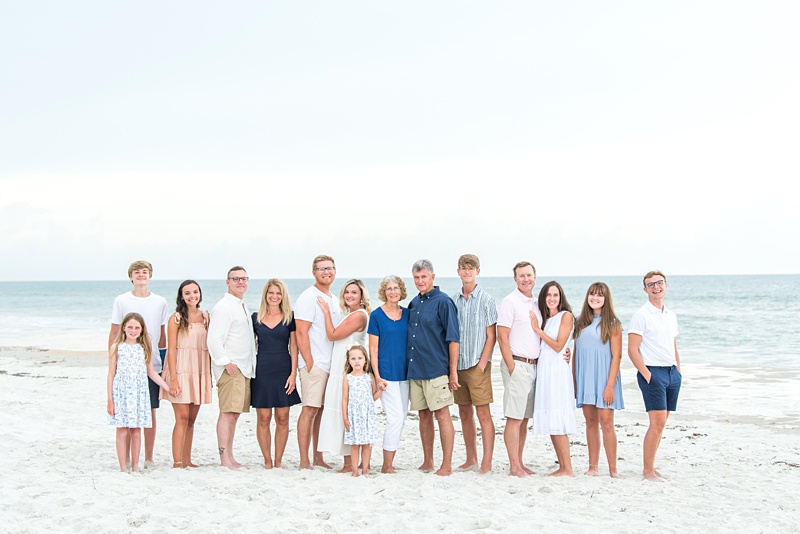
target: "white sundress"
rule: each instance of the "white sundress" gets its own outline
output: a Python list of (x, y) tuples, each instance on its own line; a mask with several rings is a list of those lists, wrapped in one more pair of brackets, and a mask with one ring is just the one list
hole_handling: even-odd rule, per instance
[(115, 411), (115, 416), (108, 416), (108, 422), (110, 426), (129, 428), (152, 428), (152, 422), (147, 370), (143, 348), (137, 344), (131, 344), (122, 342), (117, 349), (117, 356), (116, 373), (113, 380), (112, 395)]

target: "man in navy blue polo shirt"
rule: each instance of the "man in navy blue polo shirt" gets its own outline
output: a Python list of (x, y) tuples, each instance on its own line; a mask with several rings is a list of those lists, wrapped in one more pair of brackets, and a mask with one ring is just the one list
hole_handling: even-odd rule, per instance
[(459, 387), (457, 368), (459, 352), (459, 329), (457, 308), (451, 299), (434, 284), (435, 275), (432, 263), (424, 259), (416, 262), (412, 267), (412, 274), (419, 293), (409, 304), (410, 313), (407, 339), (408, 377), (410, 381), (411, 410), (418, 410), (420, 434), (423, 450), (423, 463), (418, 469), (425, 471), (433, 471), (434, 416), (438, 423), (443, 454), (442, 464), (436, 475), (450, 475), (452, 471), (452, 457), (455, 432), (449, 408), (454, 402), (453, 391)]

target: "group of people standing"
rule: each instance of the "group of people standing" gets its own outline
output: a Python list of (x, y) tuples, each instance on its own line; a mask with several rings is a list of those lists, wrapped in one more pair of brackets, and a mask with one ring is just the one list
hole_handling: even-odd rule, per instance
[[(568, 436), (576, 432), (575, 406), (583, 409), (589, 453), (588, 475), (599, 475), (601, 435), (611, 477), (618, 477), (614, 410), (624, 408), (620, 378), (622, 326), (614, 311), (610, 288), (600, 281), (591, 285), (576, 319), (559, 282), (547, 282), (535, 297), (536, 268), (528, 261), (513, 266), (516, 288), (498, 305), (477, 283), (481, 261), (473, 254), (460, 256), (456, 270), (463, 287), (451, 297), (438, 289), (432, 262), (420, 259), (411, 268), (418, 293), (405, 308), (399, 304), (408, 297), (404, 281), (395, 275), (382, 279), (377, 293), (382, 305), (372, 310), (367, 289), (360, 279), (347, 280), (337, 298), (330, 292), (337, 270), (332, 256), (318, 255), (312, 262), (313, 285), (303, 292), (292, 307), (286, 285), (279, 279), (269, 279), (263, 289), (259, 310), (251, 314), (243, 300), (250, 279), (242, 266), (230, 268), (226, 281), (228, 291), (209, 314), (199, 309), (203, 293), (195, 280), (183, 281), (178, 291), (175, 313), (169, 316), (165, 300), (147, 290), (153, 266), (142, 261), (132, 263), (128, 273), (134, 288), (114, 301), (109, 339), (108, 411), (110, 424), (117, 427), (117, 451), (121, 470), (137, 470), (141, 428), (145, 428), (145, 464), (151, 463), (159, 399), (171, 401), (175, 415), (172, 445), (174, 468), (197, 467), (190, 461), (194, 424), (200, 406), (211, 401), (211, 373), (217, 385), (220, 412), (216, 429), (221, 464), (235, 470), (243, 466), (232, 455), (237, 419), (253, 406), (257, 412), (257, 436), (266, 468), (280, 467), (288, 439), (290, 406), (303, 403), (297, 424), (300, 468), (328, 467), (324, 453), (342, 456), (342, 472), (369, 473), (372, 444), (379, 440), (375, 401), (380, 399), (385, 415), (381, 472), (391, 474), (409, 408), (418, 412), (423, 458), (419, 470), (451, 474), (455, 433), (450, 407), (457, 405), (467, 457), (459, 469), (475, 468), (480, 473), (490, 473), (496, 432), (490, 409), (492, 401), (492, 356), (496, 343), (502, 356), (504, 439), (513, 477), (533, 474), (522, 460), (529, 424), (535, 434), (550, 435), (559, 464), (552, 476), (573, 476)], [(667, 286), (665, 274), (654, 270), (643, 277), (649, 302), (632, 317), (627, 350), (637, 374), (651, 423), (644, 441), (644, 478), (661, 480), (653, 462), (669, 411), (675, 411), (681, 376), (676, 340), (677, 319), (663, 304)], [(439, 430), (443, 458), (437, 470), (434, 461), (435, 422)], [(478, 458), (477, 425), (481, 428), (482, 456)], [(162, 371), (161, 358), (154, 357), (155, 347), (165, 357)], [(276, 420), (274, 438), (271, 433), (272, 415)]]

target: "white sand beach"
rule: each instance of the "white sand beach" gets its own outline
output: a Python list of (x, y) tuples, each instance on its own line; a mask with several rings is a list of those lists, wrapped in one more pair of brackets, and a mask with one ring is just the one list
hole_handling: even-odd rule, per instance
[[(657, 527), (660, 532), (710, 531), (787, 532), (800, 529), (800, 392), (797, 372), (707, 367), (685, 363), (683, 388), (677, 412), (670, 418), (657, 458), (657, 467), (667, 479), (663, 484), (644, 481), (641, 476), (641, 442), (648, 421), (629, 361), (623, 364), (626, 410), (616, 413), (621, 479), (583, 476), (587, 461), (582, 413), (577, 413), (579, 433), (571, 438), (575, 477), (553, 479), (543, 475), (554, 469), (555, 456), (548, 437), (529, 435), (524, 459), (538, 474), (524, 479), (510, 478), (502, 433), (502, 384), (495, 368), (495, 402), (491, 407), (497, 429), (493, 473), (483, 476), (468, 470), (445, 478), (415, 470), (422, 458), (416, 419), (410, 415), (396, 459), (397, 474), (355, 478), (319, 469), (299, 471), (295, 428), (299, 407), (292, 408), (291, 432), (282, 469), (264, 470), (255, 435), (255, 412), (241, 417), (235, 441), (236, 457), (250, 468), (236, 473), (217, 465), (215, 427), (218, 411), (215, 404), (202, 407), (196, 427), (194, 460), (200, 469), (171, 470), (170, 439), (174, 414), (167, 402), (158, 410), (157, 467), (132, 475), (119, 472), (114, 446), (114, 430), (106, 424), (105, 380), (107, 369), (105, 354), (5, 347), (0, 348), (0, 444), (0, 532), (238, 531), (281, 532), (456, 532), (474, 530), (510, 532), (542, 528), (558, 532), (639, 532)], [(459, 424), (456, 420), (455, 466), (465, 459)], [(373, 465), (380, 465), (380, 444), (374, 450)], [(442, 459), (437, 436), (435, 461)], [(338, 468), (342, 459), (328, 459)], [(607, 466), (601, 454), (601, 472)]]

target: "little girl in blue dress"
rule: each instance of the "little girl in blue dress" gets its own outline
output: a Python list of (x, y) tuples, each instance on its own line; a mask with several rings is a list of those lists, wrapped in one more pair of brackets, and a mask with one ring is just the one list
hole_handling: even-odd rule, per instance
[(368, 476), (369, 465), (371, 454), (371, 443), (378, 441), (377, 421), (375, 402), (381, 395), (382, 391), (377, 388), (370, 367), (367, 351), (362, 345), (354, 345), (347, 348), (347, 360), (345, 364), (345, 373), (342, 389), (342, 411), (345, 428), (344, 443), (351, 446), (351, 456), (352, 476), (358, 477), (359, 451), (361, 455), (362, 474)]

